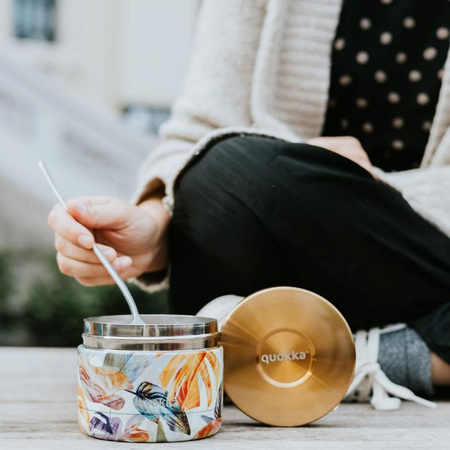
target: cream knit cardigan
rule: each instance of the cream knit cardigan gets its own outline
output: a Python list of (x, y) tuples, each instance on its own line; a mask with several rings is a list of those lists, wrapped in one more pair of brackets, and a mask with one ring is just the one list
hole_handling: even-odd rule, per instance
[[(177, 175), (190, 159), (201, 152), (212, 140), (224, 135), (249, 133), (275, 137), (292, 142), (301, 142), (320, 135), (324, 122), (329, 86), (331, 48), (341, 9), (341, 0), (204, 0), (200, 13), (190, 68), (185, 82), (184, 91), (173, 107), (171, 119), (160, 128), (160, 143), (150, 154), (142, 166), (135, 201), (139, 202), (163, 184), (166, 194), (164, 201), (170, 211), (173, 206), (173, 186)], [(422, 163), (419, 169), (393, 173), (377, 172), (381, 179), (398, 189), (416, 210), (450, 236), (450, 58), (447, 57), (439, 100)]]

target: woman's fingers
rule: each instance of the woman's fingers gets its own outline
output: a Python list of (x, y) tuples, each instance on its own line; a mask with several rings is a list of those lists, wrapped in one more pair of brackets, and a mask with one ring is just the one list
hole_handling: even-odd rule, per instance
[(114, 283), (113, 279), (109, 276), (104, 276), (106, 277), (76, 277), (76, 280), (82, 285), (87, 287), (98, 286), (112, 285)]
[[(70, 258), (57, 251), (57, 255), (56, 257), (59, 270), (66, 275), (76, 277), (110, 277), (104, 266), (97, 263), (89, 263)], [(117, 258), (112, 265), (119, 274), (123, 273), (128, 268), (132, 265), (132, 261), (130, 257), (126, 256), (124, 256)]]
[(90, 228), (99, 229), (118, 229), (127, 225), (130, 220), (130, 211), (131, 205), (124, 201), (118, 199), (105, 197), (79, 197), (68, 201), (68, 211), (76, 219)]
[[(55, 236), (55, 249), (63, 255), (69, 258), (84, 262), (96, 264), (101, 264), (98, 258), (92, 250), (88, 250), (74, 244), (64, 238), (60, 235), (56, 233)], [(111, 263), (114, 262), (117, 257), (117, 252), (112, 248), (101, 244), (97, 244), (100, 249)]]
[(48, 217), (48, 223), (53, 230), (64, 238), (76, 245), (78, 245), (86, 249), (91, 249), (94, 243), (94, 238), (91, 232), (87, 228), (77, 221), (59, 205), (55, 205)]
[[(108, 275), (106, 276), (100, 276), (94, 277), (84, 276), (76, 277), (76, 279), (81, 285), (90, 287), (91, 286), (99, 286), (110, 285), (114, 284), (113, 279)], [(131, 266), (128, 267), (121, 272), (119, 274), (122, 279), (125, 280), (134, 276), (136, 276), (135, 269)]]

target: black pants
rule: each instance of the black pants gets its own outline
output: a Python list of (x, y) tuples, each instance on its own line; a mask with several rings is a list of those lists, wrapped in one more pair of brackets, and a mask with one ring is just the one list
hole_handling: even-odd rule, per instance
[(413, 210), (398, 191), (374, 179), (366, 170), (348, 159), (323, 148), (252, 136), (236, 136), (217, 142), (193, 161), (179, 178), (176, 188), (174, 213), (169, 232), (170, 257), (172, 270), (170, 295), (173, 312), (193, 314), (215, 297), (226, 294), (246, 295), (267, 287), (284, 285), (301, 287), (318, 293), (334, 304), (346, 318), (353, 330), (404, 321), (417, 330), (432, 350), (450, 363), (450, 239)]

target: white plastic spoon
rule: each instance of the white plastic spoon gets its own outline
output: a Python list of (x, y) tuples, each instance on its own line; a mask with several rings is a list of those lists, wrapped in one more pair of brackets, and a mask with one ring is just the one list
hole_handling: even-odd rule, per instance
[[(145, 323), (140, 316), (134, 300), (128, 288), (104, 254), (102, 252), (96, 243), (94, 243), (93, 250), (95, 254), (111, 276), (120, 289), (128, 304), (133, 318), (130, 324), (133, 325), (145, 325)], [(58, 191), (43, 161), (39, 161), (38, 165), (56, 197), (59, 202), (66, 211), (68, 210), (67, 205), (65, 201)]]

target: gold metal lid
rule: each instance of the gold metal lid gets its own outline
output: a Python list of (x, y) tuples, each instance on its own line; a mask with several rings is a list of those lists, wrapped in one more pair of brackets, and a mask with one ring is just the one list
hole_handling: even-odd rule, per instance
[(224, 389), (235, 405), (247, 415), (263, 423), (276, 426), (299, 426), (313, 422), (331, 411), (344, 397), (353, 377), (355, 361), (355, 347), (351, 331), (345, 319), (335, 307), (322, 297), (307, 290), (290, 287), (276, 287), (257, 292), (244, 299), (230, 314), (224, 323), (221, 332), (221, 343), (224, 348)]

